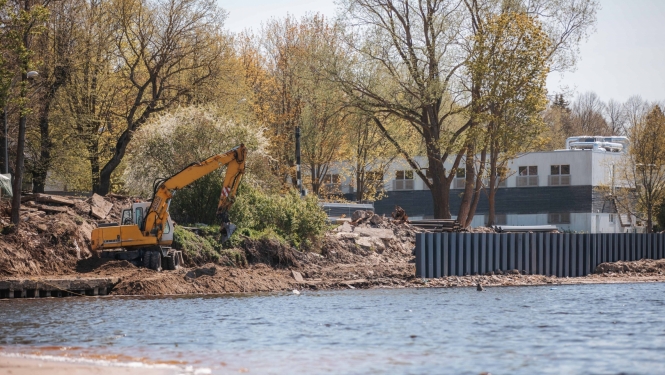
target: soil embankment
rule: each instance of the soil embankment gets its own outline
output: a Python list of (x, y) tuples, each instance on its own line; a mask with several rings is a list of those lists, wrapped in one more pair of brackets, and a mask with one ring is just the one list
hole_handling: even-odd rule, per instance
[[(90, 233), (98, 221), (117, 222), (122, 208), (130, 205), (130, 199), (122, 197), (76, 199), (35, 196), (36, 203), (28, 206), (22, 213), (22, 225), (20, 233), (0, 234), (0, 278), (84, 278), (115, 277), (119, 280), (110, 293), (116, 295), (148, 295), (285, 291), (303, 289), (434, 287), (493, 286), (633, 282), (665, 282), (665, 260), (607, 263), (599, 265), (595, 274), (577, 278), (560, 278), (535, 275), (521, 275), (517, 272), (424, 280), (416, 278), (413, 252), (416, 229), (401, 221), (364, 213), (354, 218), (354, 224), (346, 223), (328, 232), (316, 247), (317, 252), (300, 252), (275, 240), (245, 240), (241, 248), (234, 251), (242, 260), (239, 267), (211, 263), (199, 264), (193, 259), (186, 259), (187, 267), (174, 271), (159, 272), (137, 267), (126, 261), (113, 261), (99, 258), (89, 250)], [(0, 207), (0, 225), (6, 227), (9, 221), (6, 207)]]

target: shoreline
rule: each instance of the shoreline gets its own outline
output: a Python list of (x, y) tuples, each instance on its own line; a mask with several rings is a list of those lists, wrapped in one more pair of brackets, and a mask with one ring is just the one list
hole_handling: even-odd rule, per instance
[[(403, 278), (393, 278), (377, 280), (368, 279), (338, 280), (297, 281), (293, 279), (285, 282), (283, 275), (273, 279), (272, 275), (264, 275), (258, 282), (264, 286), (272, 284), (271, 287), (257, 289), (251, 288), (244, 289), (234, 288), (230, 290), (216, 288), (213, 280), (214, 276), (201, 277), (191, 283), (203, 283), (210, 287), (199, 290), (186, 288), (177, 293), (148, 293), (142, 288), (136, 289), (128, 288), (114, 289), (107, 295), (92, 296), (87, 294), (80, 297), (117, 297), (160, 296), (166, 297), (195, 295), (200, 296), (229, 295), (244, 295), (258, 293), (288, 293), (294, 291), (329, 291), (351, 289), (404, 289), (477, 287), (478, 283), (487, 288), (505, 287), (607, 284), (652, 283), (660, 283), (665, 282), (665, 274), (631, 274), (605, 273), (603, 274), (593, 274), (582, 277), (557, 277), (538, 275), (523, 275), (519, 274), (503, 275), (487, 275), (453, 276), (431, 279), (425, 279), (413, 277)], [(29, 278), (32, 282), (59, 277), (65, 279), (75, 277), (79, 282), (87, 280), (79, 275), (63, 275), (61, 276)], [(4, 298), (0, 301), (5, 301), (29, 299), (31, 300), (49, 298), (72, 298), (66, 297), (49, 296), (45, 297)], [(2, 279), (0, 282), (10, 280), (21, 280), (21, 278)], [(250, 271), (250, 279), (255, 276)], [(161, 280), (154, 280), (157, 284)]]
[(210, 374), (204, 370), (195, 372), (192, 368), (183, 369), (175, 365), (157, 364), (148, 364), (141, 362), (122, 362), (82, 357), (74, 358), (64, 356), (25, 354), (5, 351), (8, 347), (1, 347), (0, 352), (0, 375), (10, 374), (15, 375), (82, 375), (86, 374), (105, 375), (137, 375), (141, 374), (150, 375), (199, 374)]

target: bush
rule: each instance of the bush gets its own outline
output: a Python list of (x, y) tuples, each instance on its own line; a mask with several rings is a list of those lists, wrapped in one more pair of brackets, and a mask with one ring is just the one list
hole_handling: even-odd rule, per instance
[(202, 223), (210, 225), (219, 224), (216, 218), (216, 212), (220, 197), (223, 180), (223, 173), (219, 170), (201, 178), (185, 188), (177, 192), (171, 201), (169, 212), (172, 218), (178, 222), (189, 223)]
[(318, 203), (318, 199), (314, 196), (301, 198), (297, 191), (291, 190), (285, 195), (268, 195), (253, 187), (243, 184), (229, 213), (231, 221), (238, 226), (238, 232), (252, 238), (271, 238), (284, 240), (297, 247), (316, 241), (325, 232), (327, 216)]
[(176, 226), (174, 230), (173, 249), (182, 250), (186, 261), (190, 265), (196, 265), (211, 262), (217, 263), (220, 259), (221, 245), (212, 237), (204, 236), (200, 236), (180, 226)]

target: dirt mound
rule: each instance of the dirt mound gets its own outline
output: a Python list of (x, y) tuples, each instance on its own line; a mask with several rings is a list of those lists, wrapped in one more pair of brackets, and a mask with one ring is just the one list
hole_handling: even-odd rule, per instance
[(661, 274), (665, 273), (665, 259), (655, 260), (643, 259), (638, 261), (621, 261), (610, 263), (602, 263), (596, 267), (594, 274), (621, 273), (656, 274)]
[(207, 265), (205, 269), (215, 268), (215, 272), (200, 272), (198, 277), (193, 278), (186, 276), (190, 271), (183, 269), (174, 271), (162, 272), (140, 269), (128, 270), (110, 293), (114, 295), (157, 295), (180, 294), (199, 294), (244, 293), (255, 292), (288, 291), (299, 287), (290, 275), (288, 270), (276, 270), (263, 264), (259, 264), (245, 269), (241, 268), (222, 267), (217, 265)]
[(251, 264), (263, 263), (275, 267), (288, 267), (290, 266), (299, 267), (300, 263), (298, 260), (297, 250), (274, 239), (265, 239), (255, 240), (246, 238), (243, 243), (243, 249), (245, 250), (247, 261)]
[[(33, 194), (22, 197), (20, 216), (21, 223), (18, 232), (14, 232), (10, 220), (10, 203), (6, 201), (0, 202), (0, 228), (4, 234), (0, 234), (0, 276), (11, 276), (61, 275), (79, 272), (89, 272), (102, 264), (84, 263), (79, 262), (94, 255), (90, 250), (90, 234), (99, 221), (119, 222), (121, 210), (131, 205), (131, 198), (118, 196), (69, 197), (45, 194)], [(106, 209), (100, 209), (100, 203)]]
[[(0, 275), (9, 276), (56, 274), (70, 273), (75, 271), (76, 261), (92, 256), (88, 246), (91, 226), (82, 219), (68, 213), (46, 214), (42, 212), (31, 212), (22, 216), (21, 231), (0, 236)], [(9, 223), (3, 217), (4, 225)]]

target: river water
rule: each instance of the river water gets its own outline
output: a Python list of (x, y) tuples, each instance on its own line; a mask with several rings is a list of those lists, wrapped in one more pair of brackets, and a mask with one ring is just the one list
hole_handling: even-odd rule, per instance
[(665, 374), (665, 283), (525, 287), (496, 287), (479, 293), (474, 288), (353, 290), (234, 296), (199, 296), (154, 298), (124, 297), (9, 300), (0, 301), (0, 351), (135, 360), (152, 363), (169, 363), (215, 374), (246, 372), (257, 374), (476, 374), (484, 372), (495, 374)]

